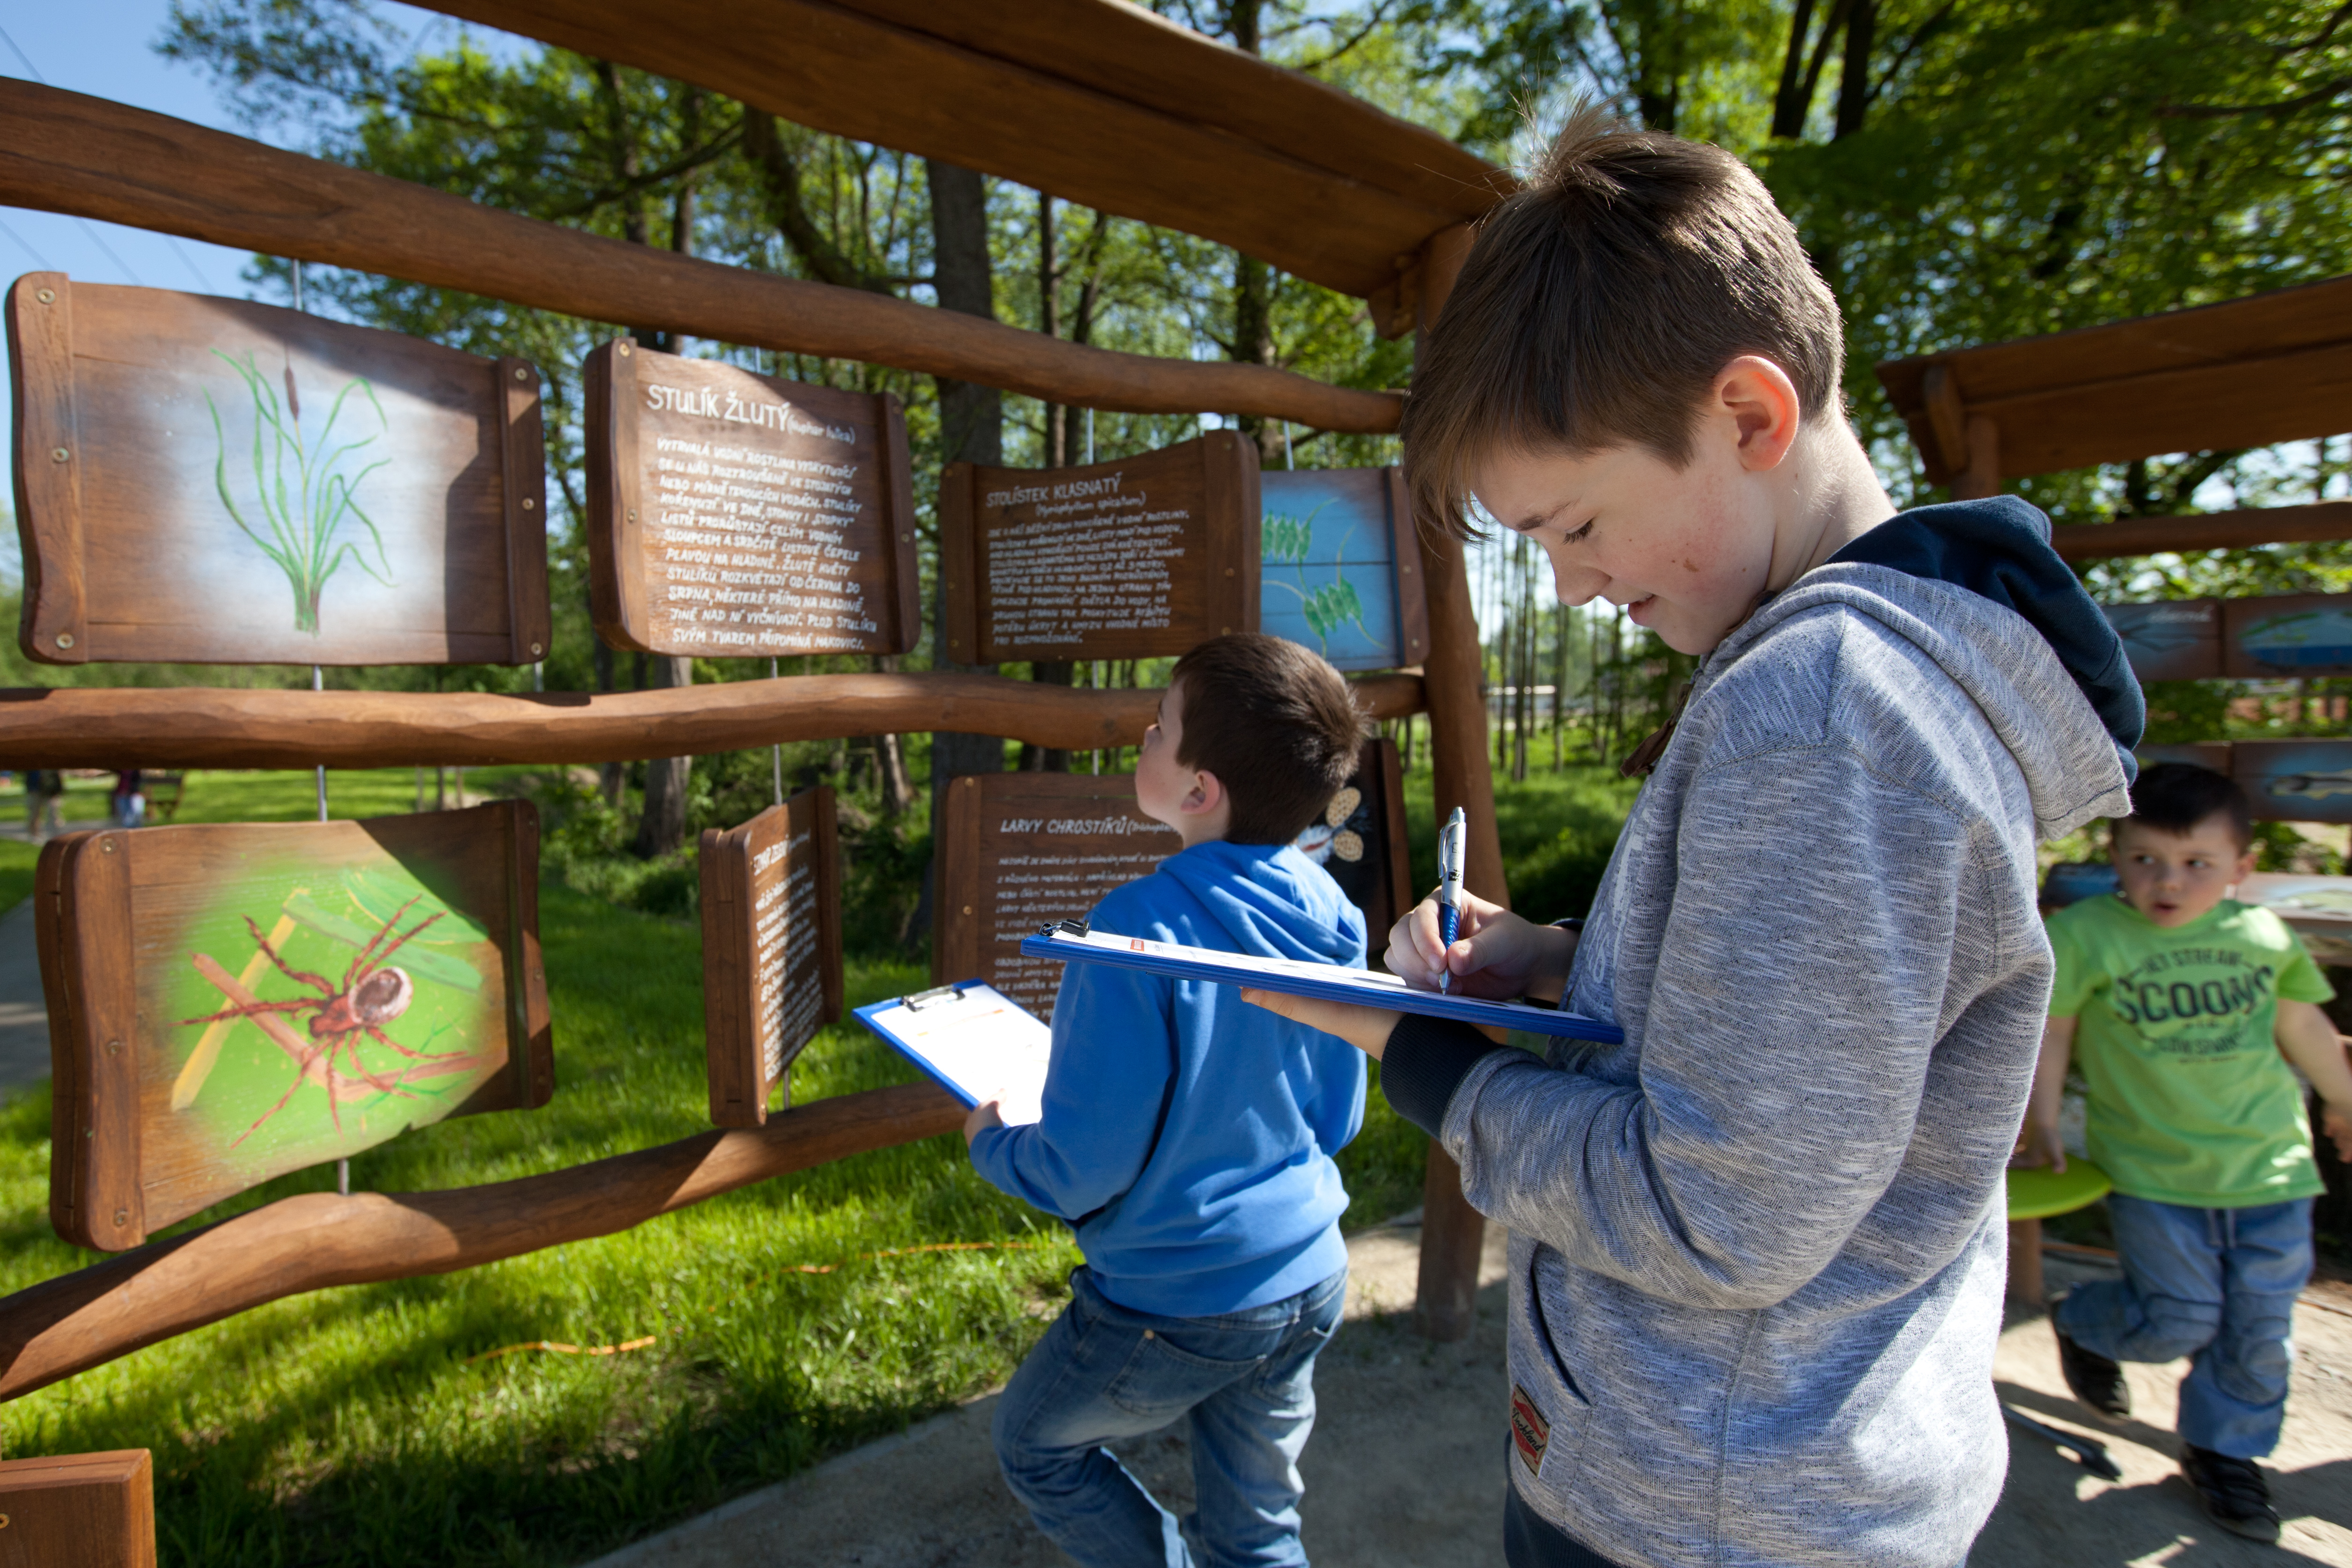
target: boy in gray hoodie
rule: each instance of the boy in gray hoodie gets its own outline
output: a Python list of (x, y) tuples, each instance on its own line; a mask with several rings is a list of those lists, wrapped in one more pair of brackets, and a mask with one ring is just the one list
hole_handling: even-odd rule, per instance
[(1606, 599), (1701, 663), (1678, 721), (1635, 756), (1649, 772), (1586, 922), (1541, 927), (1475, 900), (1451, 948), (1426, 902), (1397, 925), (1387, 962), (1406, 978), (1479, 995), (1554, 998), (1622, 1026), (1622, 1046), (1563, 1045), (1541, 1059), (1444, 1021), (1248, 994), (1381, 1057), (1383, 1092), (1459, 1160), (1468, 1200), (1511, 1232), (1506, 1558), (1516, 1566), (1955, 1568), (2000, 1492), (2007, 1447), (1991, 1382), (2006, 1266), (2002, 1176), (2032, 1079), (2053, 966), (2035, 906), (2035, 840), (2123, 808), (2143, 707), (2113, 631), (2050, 547), (2047, 519), (2014, 497), (1895, 512), (1842, 412), (1840, 320), (1787, 221), (1747, 168), (1717, 148), (1614, 128), (1591, 110), (1572, 119), (1525, 189), (1492, 213), (1424, 349), (1404, 423), (1405, 461), (1423, 517), (1466, 537), (1466, 499), (1548, 551), (1564, 603)]

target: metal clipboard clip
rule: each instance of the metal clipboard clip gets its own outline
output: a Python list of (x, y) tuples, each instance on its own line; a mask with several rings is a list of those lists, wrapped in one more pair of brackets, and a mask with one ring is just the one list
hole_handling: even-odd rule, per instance
[(908, 1012), (919, 1012), (926, 1006), (961, 1000), (962, 993), (956, 985), (948, 984), (910, 994), (902, 999), (902, 1006)]

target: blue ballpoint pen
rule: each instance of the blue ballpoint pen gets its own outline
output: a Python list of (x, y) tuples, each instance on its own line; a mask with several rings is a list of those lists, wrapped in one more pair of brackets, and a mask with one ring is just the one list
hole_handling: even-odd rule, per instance
[[(1464, 809), (1456, 806), (1441, 832), (1438, 847), (1439, 885), (1437, 894), (1440, 933), (1445, 947), (1450, 950), (1458, 936), (1463, 889), (1463, 870), (1465, 855), (1466, 818)], [(1450, 968), (1441, 968), (1438, 989), (1443, 993), (1450, 991)]]

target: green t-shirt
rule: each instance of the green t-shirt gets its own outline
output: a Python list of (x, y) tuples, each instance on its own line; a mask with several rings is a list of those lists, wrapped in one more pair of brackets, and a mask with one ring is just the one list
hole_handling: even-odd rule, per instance
[(2236, 1207), (2287, 1201), (2322, 1192), (2301, 1087), (2273, 1042), (2278, 998), (2323, 1003), (2335, 994), (2292, 931), (2268, 910), (2229, 900), (2185, 927), (2160, 928), (2116, 895), (2084, 900), (2053, 914), (2047, 923), (2057, 965), (2050, 1014), (2079, 1018), (2072, 1056), (2087, 1083), (2087, 1148), (2120, 1192), (2139, 1198), (2196, 1207)]

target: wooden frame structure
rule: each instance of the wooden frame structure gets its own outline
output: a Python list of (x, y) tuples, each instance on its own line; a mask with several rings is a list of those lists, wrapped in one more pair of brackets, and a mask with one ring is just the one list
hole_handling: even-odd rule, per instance
[[(1998, 495), (2006, 479), (2187, 450), (2261, 447), (2352, 431), (2352, 277), (2344, 277), (2218, 304), (2054, 334), (1879, 363), (1875, 374), (1908, 426), (1931, 482), (1947, 485), (1956, 501)], [(2053, 530), (2057, 552), (2069, 561), (2352, 538), (2352, 502), (2335, 502), (2060, 527)], [(2010, 1294), (2039, 1307), (2043, 1296), (2040, 1219), (2011, 1221)], [(2200, 763), (2250, 779), (2229, 746), (2195, 747)]]
[[(1309, 79), (1202, 38), (1123, 0), (1045, 0), (1024, 8), (867, 0), (742, 8), (708, 0), (440, 0), (450, 14), (700, 84), (805, 124), (953, 161), (1114, 212), (1237, 246), (1302, 277), (1363, 297), (1384, 335), (1423, 331), (1444, 303), (1479, 216), (1510, 188), (1508, 176), (1435, 135)], [(1102, 410), (1254, 415), (1343, 432), (1394, 430), (1402, 400), (1270, 368), (1119, 354), (849, 289), (778, 278), (592, 235), (80, 94), (0, 79), (0, 201), (437, 285), (587, 318), (785, 352), (857, 359)], [(0, 692), (0, 766), (145, 763), (266, 767), (602, 761), (667, 756), (889, 730), (971, 731), (1066, 749), (1134, 744), (1149, 721), (1156, 693), (1087, 691), (954, 673), (822, 677), (601, 696), (68, 689)], [(778, 1112), (762, 1128), (715, 1133), (516, 1182), (432, 1194), (305, 1194), (124, 1255), (0, 1300), (0, 1400), (272, 1299), (329, 1286), (445, 1271), (618, 1230), (751, 1181), (951, 1130), (959, 1108), (927, 1084), (845, 1096)], [(1436, 806), (1469, 811), (1468, 881), (1484, 894), (1505, 895), (1480, 693), (1483, 662), (1460, 544), (1421, 532), (1431, 646), (1421, 669), (1357, 682), (1372, 717), (1429, 714)], [(1433, 1145), (1429, 1157), (1418, 1317), (1423, 1332), (1444, 1340), (1469, 1332), (1483, 1223), (1462, 1199), (1457, 1168)]]

